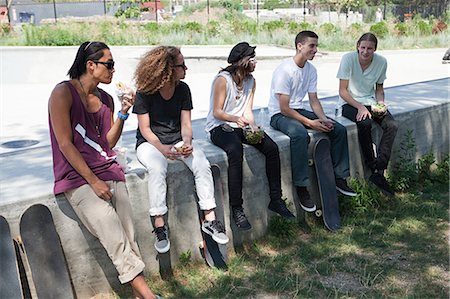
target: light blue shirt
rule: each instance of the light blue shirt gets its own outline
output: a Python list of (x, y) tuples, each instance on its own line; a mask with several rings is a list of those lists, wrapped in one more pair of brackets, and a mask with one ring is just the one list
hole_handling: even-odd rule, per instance
[[(375, 53), (372, 61), (368, 68), (363, 71), (358, 59), (358, 52), (355, 51), (345, 54), (342, 58), (337, 75), (337, 79), (349, 80), (348, 89), (349, 94), (357, 101), (365, 105), (370, 105), (376, 103), (375, 90), (375, 84), (382, 84), (386, 78), (387, 62), (384, 57)], [(346, 103), (340, 96), (340, 106)]]

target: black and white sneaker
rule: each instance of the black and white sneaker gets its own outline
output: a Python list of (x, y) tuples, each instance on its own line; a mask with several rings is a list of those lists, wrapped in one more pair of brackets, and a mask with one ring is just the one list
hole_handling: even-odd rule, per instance
[(154, 229), (153, 233), (155, 234), (155, 241), (154, 246), (157, 252), (160, 253), (165, 253), (169, 251), (170, 247), (170, 242), (168, 236), (168, 230), (166, 226), (161, 226), (163, 227), (158, 227)]
[(204, 220), (202, 226), (202, 231), (211, 236), (215, 242), (219, 243), (220, 244), (224, 244), (228, 243), (229, 239), (226, 234), (225, 232), (225, 228), (222, 222), (221, 222), (217, 220), (210, 221)]
[(308, 212), (313, 212), (317, 209), (315, 203), (313, 199), (311, 199), (310, 195), (306, 187), (301, 187), (297, 186), (296, 191), (297, 189), (297, 194), (299, 199), (299, 203), (302, 209)]
[(336, 178), (336, 189), (341, 193), (348, 196), (352, 196), (353, 197), (357, 195), (357, 194), (354, 190), (349, 187), (345, 179), (341, 178)]
[(242, 207), (232, 207), (232, 212), (234, 221), (237, 227), (242, 230), (250, 230), (252, 227), (248, 220), (244, 212)]

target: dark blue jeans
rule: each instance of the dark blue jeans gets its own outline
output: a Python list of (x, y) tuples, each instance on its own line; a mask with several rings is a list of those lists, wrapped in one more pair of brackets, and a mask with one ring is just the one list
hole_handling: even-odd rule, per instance
[[(386, 169), (390, 158), (393, 144), (398, 129), (398, 125), (389, 111), (382, 117), (378, 118), (366, 119), (358, 122), (356, 121), (357, 109), (349, 104), (345, 104), (342, 108), (342, 115), (352, 121), (356, 123), (358, 132), (358, 137), (362, 153), (366, 163), (371, 168), (372, 172), (376, 170), (382, 170)], [(373, 150), (372, 129), (372, 125), (374, 123), (380, 126), (382, 130), (382, 137), (377, 152), (376, 158)], [(370, 105), (365, 107), (370, 111), (372, 111)]]
[[(246, 141), (242, 129), (235, 129), (231, 132), (225, 131), (219, 126), (210, 131), (211, 141), (226, 152), (228, 159), (228, 187), (230, 206), (242, 206), (243, 201), (242, 197), (243, 161), (243, 145)], [(279, 151), (276, 143), (265, 133), (261, 142), (257, 144), (252, 144), (255, 148), (265, 155), (266, 173), (269, 185), (269, 195), (271, 200), (281, 199), (282, 195), (281, 186), (281, 175)]]
[[(308, 163), (308, 147), (310, 140), (308, 132), (309, 127), (303, 125), (301, 122), (278, 113), (272, 116), (270, 124), (273, 128), (278, 130), (290, 137), (291, 163), (293, 181), (295, 186), (306, 186), (310, 185)], [(331, 146), (331, 154), (335, 176), (337, 178), (345, 178), (349, 176), (349, 160), (346, 128), (336, 121), (334, 125), (334, 130), (326, 134), (330, 140)], [(298, 113), (310, 119), (315, 119), (319, 118), (313, 112), (302, 109), (295, 109)]]

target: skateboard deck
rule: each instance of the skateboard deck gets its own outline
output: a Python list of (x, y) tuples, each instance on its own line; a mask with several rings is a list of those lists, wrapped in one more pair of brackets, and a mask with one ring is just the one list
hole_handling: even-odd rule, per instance
[(0, 216), (0, 258), (1, 262), (0, 273), (0, 298), (23, 298), (20, 276), (16, 254), (13, 240), (11, 237), (9, 225), (4, 217)]
[(335, 178), (332, 161), (330, 153), (330, 144), (329, 140), (325, 138), (321, 138), (315, 143), (313, 153), (313, 161), (315, 168), (317, 179), (317, 183), (319, 190), (321, 210), (319, 208), (316, 212), (317, 217), (322, 215), (325, 226), (332, 231), (336, 231), (341, 228), (340, 221), (339, 206), (335, 184)]
[[(202, 231), (203, 240), (200, 245), (200, 249), (202, 250), (202, 255), (205, 259), (207, 263), (210, 267), (214, 267), (222, 269), (227, 269), (227, 244), (219, 244), (213, 240), (211, 236), (207, 234)], [(216, 204), (215, 215), (217, 220), (220, 220), (223, 224), (224, 222), (223, 195), (223, 187), (221, 183), (220, 176), (220, 168), (216, 165), (211, 165), (214, 183), (214, 189)], [(203, 212), (199, 210), (200, 221), (200, 225), (202, 224), (204, 219)]]
[(52, 216), (50, 211), (45, 205), (37, 204), (30, 207), (25, 211), (20, 220), (20, 233), (25, 252), (31, 272), (33, 281), (38, 298), (74, 298), (73, 288), (72, 287), (68, 269), (59, 237), (55, 228)]

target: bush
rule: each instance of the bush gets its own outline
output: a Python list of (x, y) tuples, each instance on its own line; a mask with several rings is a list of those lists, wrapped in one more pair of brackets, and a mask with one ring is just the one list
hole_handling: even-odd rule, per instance
[(375, 24), (370, 27), (370, 31), (374, 33), (378, 38), (382, 38), (386, 37), (389, 33), (389, 29), (386, 23), (384, 22), (380, 22)]
[(268, 30), (266, 31), (272, 32), (278, 29), (280, 29), (284, 28), (285, 23), (283, 21), (279, 20), (274, 20), (276, 21), (271, 21), (263, 23), (262, 26), (263, 30)]
[(326, 35), (330, 35), (337, 32), (338, 30), (338, 29), (334, 24), (330, 23), (325, 23), (321, 25), (320, 25), (319, 29), (321, 32), (322, 33)]
[(203, 32), (203, 27), (200, 23), (193, 21), (195, 22), (189, 22), (185, 23), (184, 28), (186, 30), (190, 32), (194, 32), (199, 33)]
[(432, 31), (432, 25), (423, 20), (419, 20), (415, 23), (415, 27), (418, 34), (422, 36), (430, 35)]
[(408, 34), (408, 27), (405, 23), (401, 22), (396, 24), (395, 23), (394, 29), (396, 30), (396, 34), (400, 36), (407, 36)]

